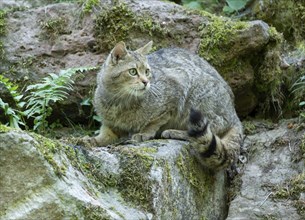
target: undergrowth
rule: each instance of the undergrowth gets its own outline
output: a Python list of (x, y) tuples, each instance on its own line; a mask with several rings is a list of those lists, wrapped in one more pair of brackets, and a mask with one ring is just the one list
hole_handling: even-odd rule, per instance
[(230, 15), (236, 13), (245, 8), (245, 6), (251, 1), (249, 0), (227, 0), (223, 1), (215, 0), (181, 0), (182, 4), (187, 7), (192, 9), (201, 10), (205, 10), (214, 13), (219, 12), (221, 11), (227, 15)]
[(0, 75), (0, 81), (8, 90), (14, 101), (15, 108), (12, 107), (0, 98), (0, 107), (4, 112), (8, 119), (8, 125), (15, 128), (20, 128), (19, 124), (26, 128), (28, 127), (25, 123), (23, 118), (33, 119), (33, 130), (43, 134), (49, 127), (48, 118), (52, 113), (54, 104), (62, 101), (68, 98), (69, 94), (69, 91), (73, 90), (73, 86), (74, 82), (73, 77), (76, 73), (82, 73), (89, 70), (95, 69), (95, 67), (81, 67), (79, 68), (72, 68), (60, 71), (59, 74), (50, 73), (47, 77), (43, 78), (41, 82), (27, 86), (25, 92), (29, 94), (24, 96), (18, 92), (18, 86), (15, 85), (2, 75)]
[(25, 126), (24, 119), (24, 113), (22, 110), (26, 102), (22, 101), (23, 95), (18, 92), (18, 86), (13, 84), (10, 80), (2, 75), (0, 75), (0, 83), (4, 85), (9, 92), (13, 100), (13, 101), (12, 105), (4, 101), (0, 98), (0, 107), (4, 112), (8, 119), (8, 125), (11, 127), (16, 128), (20, 128), (20, 126)]
[(299, 174), (294, 176), (290, 179), (287, 180), (282, 184), (276, 187), (274, 193), (272, 197), (274, 199), (284, 199), (292, 201), (292, 203), (297, 210), (297, 211), (303, 218), (304, 220), (305, 214), (305, 204), (304, 200), (300, 194), (304, 193), (305, 187), (305, 172), (303, 172)]
[(293, 84), (291, 89), (293, 94), (294, 94), (296, 99), (300, 100), (299, 105), (300, 109), (301, 108), (300, 112), (300, 116), (304, 121), (305, 119), (305, 71), (300, 78), (296, 80), (297, 81)]

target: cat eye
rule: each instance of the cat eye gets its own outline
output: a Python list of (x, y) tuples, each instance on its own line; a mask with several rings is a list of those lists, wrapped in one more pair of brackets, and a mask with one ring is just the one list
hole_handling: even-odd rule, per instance
[(148, 69), (146, 69), (145, 74), (147, 76), (151, 75), (150, 74), (150, 70)]
[(129, 73), (132, 77), (133, 76), (137, 75), (137, 70), (134, 68), (130, 69), (129, 68)]

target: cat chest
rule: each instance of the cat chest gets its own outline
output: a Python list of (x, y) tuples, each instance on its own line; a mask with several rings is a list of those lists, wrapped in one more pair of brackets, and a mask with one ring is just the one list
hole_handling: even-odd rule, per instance
[(109, 126), (114, 127), (127, 132), (138, 132), (143, 128), (144, 128), (149, 120), (144, 112), (140, 110), (131, 109), (127, 110), (128, 109), (123, 109), (119, 107), (113, 107), (103, 112), (103, 122), (107, 124)]

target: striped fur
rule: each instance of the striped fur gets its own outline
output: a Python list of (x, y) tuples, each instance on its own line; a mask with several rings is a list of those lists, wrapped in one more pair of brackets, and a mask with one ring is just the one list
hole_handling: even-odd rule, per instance
[(209, 123), (200, 111), (195, 110), (191, 109), (189, 121), (189, 125), (188, 134), (190, 137), (190, 144), (192, 148), (196, 152), (196, 156), (203, 165), (213, 170), (218, 170), (226, 167), (230, 165), (235, 163), (239, 154), (240, 150), (241, 143), (241, 136), (238, 132), (234, 131), (234, 127), (232, 128), (221, 138), (216, 135), (212, 133), (210, 128)]
[(100, 146), (105, 146), (129, 137), (136, 142), (149, 140), (156, 137), (169, 138), (184, 140), (189, 140), (199, 160), (207, 167), (217, 170), (227, 166), (235, 161), (239, 152), (240, 144), (242, 137), (242, 126), (234, 108), (234, 96), (229, 86), (211, 65), (201, 58), (183, 49), (174, 48), (162, 49), (151, 54), (147, 55), (152, 46), (151, 42), (136, 51), (128, 51), (124, 43), (120, 42), (113, 49), (106, 60), (97, 76), (97, 88), (95, 92), (94, 103), (97, 114), (102, 118), (102, 124), (99, 135), (91, 139), (94, 144)]

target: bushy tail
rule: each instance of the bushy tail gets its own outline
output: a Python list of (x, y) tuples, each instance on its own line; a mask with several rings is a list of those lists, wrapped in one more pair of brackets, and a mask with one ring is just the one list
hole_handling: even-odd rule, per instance
[(212, 170), (219, 170), (233, 164), (237, 162), (238, 157), (240, 150), (242, 139), (241, 129), (238, 127), (233, 127), (221, 138), (211, 132), (210, 125), (206, 117), (203, 116), (201, 112), (193, 109), (191, 109), (189, 120), (189, 125), (188, 134), (191, 138), (190, 144), (199, 160), (202, 164)]

